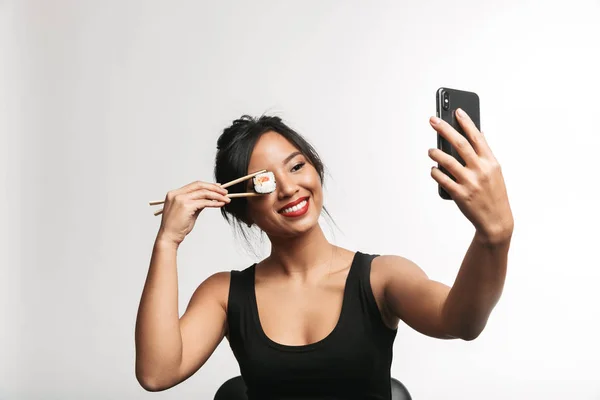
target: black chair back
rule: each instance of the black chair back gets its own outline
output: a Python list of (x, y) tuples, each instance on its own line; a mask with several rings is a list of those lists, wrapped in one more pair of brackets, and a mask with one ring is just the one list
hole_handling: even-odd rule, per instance
[[(220, 386), (215, 395), (214, 400), (248, 400), (246, 393), (246, 386), (241, 376), (237, 376), (228, 380)], [(401, 382), (394, 378), (391, 378), (392, 400), (413, 400), (406, 388)]]
[(391, 380), (391, 385), (392, 397), (391, 395), (392, 400), (412, 400), (412, 398), (409, 392), (405, 386), (399, 381), (396, 379), (392, 377)]
[(246, 393), (246, 386), (241, 376), (237, 376), (230, 379), (223, 383), (218, 390), (215, 395), (214, 400), (248, 400)]

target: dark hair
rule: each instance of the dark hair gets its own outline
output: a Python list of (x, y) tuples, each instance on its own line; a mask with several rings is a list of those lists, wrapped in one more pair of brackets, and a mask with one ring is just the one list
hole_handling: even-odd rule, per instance
[[(318, 154), (311, 144), (301, 135), (285, 124), (279, 117), (263, 115), (258, 119), (245, 114), (240, 118), (233, 121), (232, 125), (224, 129), (217, 142), (217, 151), (214, 172), (216, 182), (225, 183), (248, 174), (248, 167), (252, 152), (259, 138), (266, 132), (273, 131), (283, 136), (305, 156), (307, 160), (316, 170), (323, 186), (324, 182), (324, 166)], [(248, 202), (246, 198), (238, 198), (221, 208), (221, 213), (228, 223), (237, 226), (244, 237), (248, 239), (243, 225), (250, 227), (252, 222), (248, 219), (247, 209)], [(228, 188), (229, 193), (245, 192), (247, 182), (242, 182)], [(324, 207), (325, 213), (331, 218), (328, 212)]]

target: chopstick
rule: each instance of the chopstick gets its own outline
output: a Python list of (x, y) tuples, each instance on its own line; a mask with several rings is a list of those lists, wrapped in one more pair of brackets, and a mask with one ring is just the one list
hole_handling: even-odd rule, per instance
[[(263, 169), (263, 170), (258, 171), (236, 179), (221, 185), (222, 188), (226, 188), (236, 184), (243, 181), (250, 179), (259, 174), (263, 173), (268, 171)], [(260, 196), (263, 194), (252, 192), (247, 192), (243, 193), (233, 193), (225, 195), (230, 198), (252, 197), (256, 196)], [(162, 200), (158, 201), (150, 201), (149, 204), (150, 206), (164, 204), (166, 200)], [(163, 212), (163, 208), (154, 213), (155, 216), (159, 215)]]
[[(227, 194), (226, 197), (233, 198), (250, 197), (259, 196), (263, 195), (261, 193), (251, 192), (247, 192), (243, 193), (235, 193)], [(164, 200), (160, 201), (153, 201), (149, 202), (149, 206), (164, 204)]]
[(260, 196), (264, 194), (253, 192), (247, 192), (245, 193), (237, 193), (227, 194), (226, 197), (232, 198), (251, 197)]
[(252, 178), (257, 175), (268, 171), (266, 170), (261, 170), (256, 172), (255, 172), (229, 182), (222, 185), (220, 185), (224, 188), (225, 188), (229, 187), (238, 183), (249, 179)]
[[(237, 193), (227, 194), (226, 197), (232, 198), (251, 197), (260, 196), (263, 194), (252, 192), (247, 192), (245, 193)], [(154, 213), (155, 216), (162, 214), (163, 210), (164, 209), (161, 209)], [(161, 202), (150, 202), (152, 203), (161, 204), (165, 202), (163, 201), (159, 201)]]

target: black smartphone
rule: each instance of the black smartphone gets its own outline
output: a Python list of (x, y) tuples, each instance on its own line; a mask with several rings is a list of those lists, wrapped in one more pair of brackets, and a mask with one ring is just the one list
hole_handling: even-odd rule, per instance
[[(436, 91), (436, 97), (437, 117), (445, 121), (453, 127), (457, 132), (466, 137), (466, 136), (455, 115), (456, 109), (460, 108), (466, 112), (480, 131), (480, 106), (479, 97), (476, 93), (460, 90), (441, 87)], [(437, 148), (454, 157), (465, 167), (465, 162), (450, 143), (438, 133), (437, 136)], [(438, 192), (441, 198), (448, 200), (453, 200), (447, 192), (442, 186), (438, 184)], [(456, 180), (445, 168), (438, 163), (438, 168), (456, 182)]]

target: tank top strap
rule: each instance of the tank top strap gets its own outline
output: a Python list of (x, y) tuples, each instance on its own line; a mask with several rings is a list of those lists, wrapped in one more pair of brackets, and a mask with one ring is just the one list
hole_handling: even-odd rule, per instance
[(369, 254), (357, 252), (357, 258), (351, 270), (349, 278), (351, 279), (353, 289), (357, 295), (353, 296), (360, 310), (355, 310), (352, 312), (359, 312), (363, 314), (365, 320), (368, 321), (374, 332), (386, 337), (391, 334), (395, 335), (394, 331), (387, 327), (384, 322), (373, 292), (371, 284), (371, 265), (373, 260), (380, 255), (374, 254)]
[(253, 265), (241, 271), (235, 270), (230, 271), (230, 283), (228, 299), (227, 316), (229, 342), (235, 354), (235, 348), (240, 348), (242, 343), (246, 340), (248, 335), (250, 334), (249, 329), (252, 325), (252, 310), (251, 303), (254, 287), (254, 271), (256, 264)]

